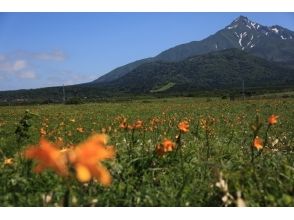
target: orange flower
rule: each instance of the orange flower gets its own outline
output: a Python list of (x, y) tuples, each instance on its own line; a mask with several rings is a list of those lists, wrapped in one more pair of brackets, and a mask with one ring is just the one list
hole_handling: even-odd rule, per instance
[(157, 145), (156, 148), (156, 152), (160, 155), (162, 156), (163, 155), (168, 152), (170, 152), (174, 150), (176, 146), (176, 144), (172, 141), (169, 139), (164, 139), (162, 143)]
[(119, 127), (123, 129), (127, 129), (128, 128), (127, 119), (126, 118), (122, 118), (122, 120), (119, 126)]
[(25, 150), (24, 154), (26, 158), (31, 159), (35, 159), (38, 163), (36, 167), (34, 168), (34, 172), (38, 173), (42, 172), (45, 168), (50, 168), (54, 170), (59, 174), (63, 176), (67, 175), (66, 160), (66, 159), (63, 154), (61, 154), (60, 150), (53, 144), (47, 141), (46, 139), (42, 138), (37, 146), (33, 146)]
[(184, 133), (188, 132), (189, 130), (189, 125), (188, 121), (183, 121), (179, 123), (178, 126), (179, 130)]
[(13, 158), (6, 158), (4, 161), (4, 165), (12, 165), (13, 163)]
[(277, 118), (278, 120), (279, 116), (272, 114), (273, 115), (269, 116), (268, 120), (268, 124), (271, 125), (273, 125), (277, 123), (278, 122)]
[(112, 179), (110, 174), (106, 168), (101, 164), (101, 161), (107, 159), (112, 159), (115, 154), (113, 147), (109, 146), (106, 146), (108, 140), (108, 136), (104, 134), (95, 134), (90, 137), (84, 142), (78, 145), (75, 149), (70, 155), (70, 160), (73, 164), (76, 172), (77, 179), (81, 182), (86, 182), (90, 181), (92, 177), (96, 179), (106, 186), (110, 185)]
[(138, 120), (134, 123), (133, 128), (134, 129), (139, 129), (143, 127), (143, 121), (142, 120)]
[(263, 147), (263, 143), (262, 139), (257, 136), (256, 136), (254, 140), (253, 141), (252, 146), (256, 148), (258, 150), (262, 149)]

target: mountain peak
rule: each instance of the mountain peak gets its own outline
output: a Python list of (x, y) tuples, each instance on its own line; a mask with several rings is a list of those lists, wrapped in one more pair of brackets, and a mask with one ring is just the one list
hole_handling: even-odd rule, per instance
[(261, 27), (264, 27), (256, 22), (249, 20), (246, 16), (240, 15), (239, 17), (234, 20), (231, 24), (227, 26), (227, 29), (243, 28), (250, 29), (255, 30), (253, 29), (257, 30)]
[(248, 22), (249, 20), (246, 16), (240, 15), (239, 17), (234, 20), (235, 21), (240, 21), (238, 22), (242, 21), (241, 22), (243, 21)]
[(238, 24), (246, 24), (250, 22), (250, 20), (245, 16), (241, 15), (235, 19), (231, 24), (231, 25)]

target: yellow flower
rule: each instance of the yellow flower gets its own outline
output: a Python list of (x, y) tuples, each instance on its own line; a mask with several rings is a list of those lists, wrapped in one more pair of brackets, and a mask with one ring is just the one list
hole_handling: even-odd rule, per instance
[(176, 144), (172, 141), (169, 139), (164, 139), (162, 143), (157, 145), (156, 148), (156, 150), (157, 154), (161, 156), (167, 153), (168, 152), (170, 152), (174, 150), (176, 146)]
[(277, 123), (278, 122), (277, 118), (278, 120), (279, 116), (272, 114), (273, 115), (269, 116), (268, 120), (268, 124), (271, 125), (273, 125)]
[(189, 125), (188, 121), (183, 121), (179, 123), (178, 126), (179, 130), (184, 133), (188, 132), (189, 130)]
[(38, 164), (37, 165), (34, 169), (34, 172), (38, 173), (42, 172), (45, 168), (50, 168), (54, 170), (59, 174), (63, 176), (67, 175), (66, 159), (64, 156), (56, 146), (45, 139), (41, 138), (40, 142), (38, 145), (30, 147), (29, 148), (25, 150), (24, 155), (26, 158), (36, 160)]
[(6, 158), (4, 161), (4, 165), (12, 165), (13, 163), (13, 158)]
[(252, 146), (256, 148), (258, 150), (262, 149), (263, 147), (263, 143), (262, 139), (257, 136), (256, 136), (254, 140), (253, 141)]
[(106, 146), (108, 140), (108, 136), (104, 134), (95, 134), (90, 137), (84, 142), (78, 145), (75, 149), (70, 155), (70, 161), (72, 162), (76, 172), (77, 179), (81, 182), (87, 182), (94, 178), (101, 182), (101, 184), (107, 186), (111, 184), (112, 179), (110, 174), (106, 168), (102, 165), (101, 161), (106, 159), (110, 159), (114, 158), (115, 153), (112, 146)]

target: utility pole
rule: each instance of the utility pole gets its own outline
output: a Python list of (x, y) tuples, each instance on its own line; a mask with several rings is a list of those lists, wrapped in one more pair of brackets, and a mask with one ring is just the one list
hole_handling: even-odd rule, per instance
[(63, 103), (65, 103), (66, 99), (65, 92), (65, 88), (63, 83)]
[(243, 101), (245, 101), (245, 92), (244, 79), (242, 81), (242, 91), (243, 97)]

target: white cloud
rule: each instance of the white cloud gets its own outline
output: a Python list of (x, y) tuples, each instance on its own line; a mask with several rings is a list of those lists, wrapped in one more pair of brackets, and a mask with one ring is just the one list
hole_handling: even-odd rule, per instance
[(21, 70), (27, 67), (27, 62), (24, 60), (16, 60), (6, 59), (5, 57), (1, 57), (0, 55), (0, 71), (6, 72), (9, 73), (13, 73), (17, 71)]
[(8, 58), (5, 56), (1, 54), (0, 55), (0, 79), (5, 79), (9, 77), (26, 78), (30, 77), (31, 78), (33, 77), (32, 72), (31, 74), (25, 73), (28, 71), (33, 71), (28, 68), (28, 64), (26, 60), (20, 59), (15, 60), (13, 59)]
[(19, 79), (37, 79), (37, 74), (34, 66), (34, 62), (42, 60), (45, 61), (53, 61), (57, 62), (65, 60), (66, 56), (64, 52), (60, 50), (53, 50), (51, 51), (38, 52), (24, 51), (16, 51), (8, 53), (0, 53), (0, 79), (14, 79), (12, 78)]
[(66, 56), (64, 52), (60, 50), (54, 50), (50, 52), (45, 52), (33, 53), (32, 56), (34, 59), (43, 60), (47, 60), (62, 61), (66, 59)]
[(19, 78), (28, 79), (35, 79), (36, 77), (36, 75), (34, 71), (32, 70), (28, 70), (20, 72), (17, 74)]
[(13, 71), (18, 71), (23, 69), (27, 67), (27, 62), (24, 60), (18, 60), (14, 61), (14, 62), (12, 66)]

